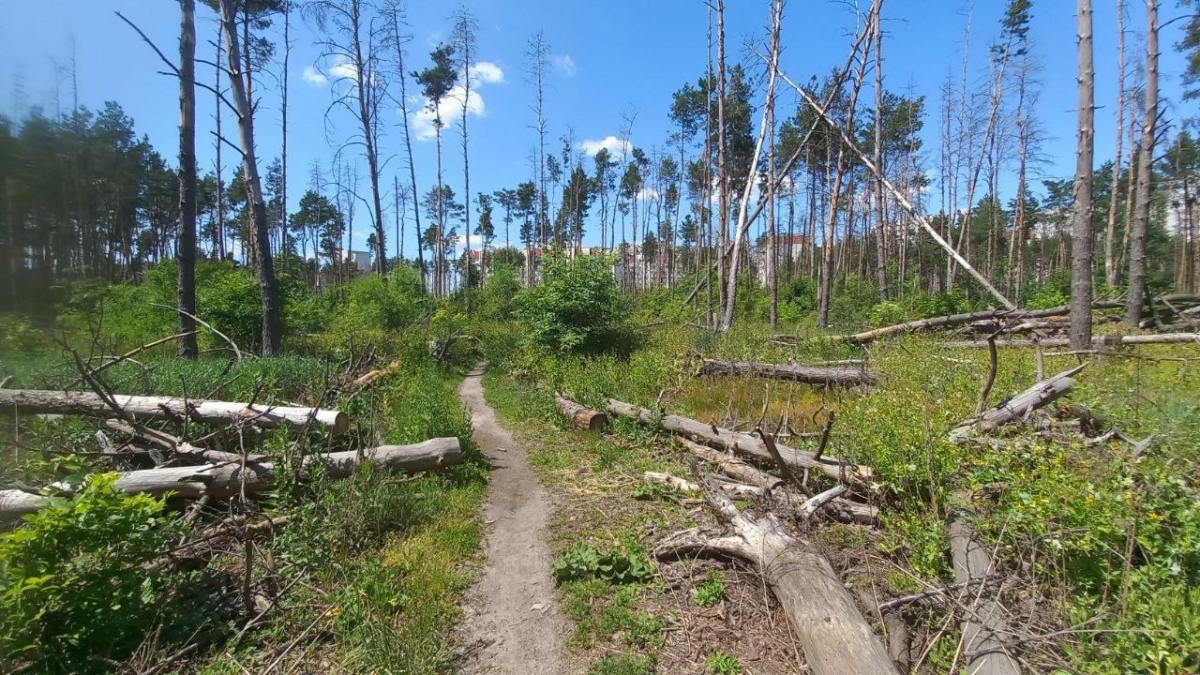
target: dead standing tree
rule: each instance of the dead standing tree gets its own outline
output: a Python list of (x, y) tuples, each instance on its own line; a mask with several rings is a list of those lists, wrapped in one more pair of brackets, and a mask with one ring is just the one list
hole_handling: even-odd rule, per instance
[(1147, 0), (1146, 71), (1142, 133), (1137, 158), (1136, 206), (1129, 239), (1129, 273), (1125, 324), (1136, 329), (1141, 320), (1146, 281), (1145, 241), (1152, 208), (1151, 199), (1152, 168), (1156, 136), (1158, 109), (1158, 76), (1159, 54), (1158, 33), (1158, 0)]
[(371, 202), (375, 252), (375, 272), (386, 273), (386, 246), (380, 182), (381, 164), (379, 153), (380, 122), (379, 118), (380, 106), (386, 85), (380, 65), (379, 46), (384, 39), (383, 30), (375, 25), (373, 4), (363, 0), (316, 0), (305, 6), (305, 11), (321, 34), (330, 36), (320, 42), (322, 60), (333, 65), (327, 69), (334, 77), (334, 101), (329, 110), (343, 108), (355, 116), (361, 131), (351, 142), (362, 145), (367, 165), (371, 191)]
[(181, 336), (178, 347), (179, 357), (196, 358), (199, 354), (196, 333), (196, 291), (195, 280), (197, 212), (197, 170), (195, 137), (196, 119), (195, 75), (196, 32), (195, 25), (195, 0), (181, 0), (181, 26), (179, 75), (180, 97), (179, 177), (180, 185), (180, 222), (177, 246), (178, 276), (177, 296), (178, 332)]
[[(403, 5), (399, 0), (392, 0), (387, 7), (387, 33), (389, 46), (392, 50), (399, 89), (397, 98), (405, 147), (405, 160), (409, 175), (409, 188), (408, 195), (412, 202), (417, 251), (422, 290), (427, 291), (426, 274), (421, 233), (420, 214), (420, 194), (417, 185), (408, 110), (407, 77), (404, 64), (405, 56), (404, 46), (411, 38), (402, 31), (405, 21)], [(402, 234), (398, 234), (400, 249), (403, 252), (403, 243)]]
[(1078, 26), (1078, 142), (1072, 223), (1072, 268), (1070, 326), (1070, 341), (1073, 349), (1085, 349), (1090, 347), (1092, 327), (1092, 256), (1093, 242), (1092, 225), (1093, 197), (1092, 193), (1094, 132), (1094, 84), (1092, 10), (1091, 0), (1077, 0)]

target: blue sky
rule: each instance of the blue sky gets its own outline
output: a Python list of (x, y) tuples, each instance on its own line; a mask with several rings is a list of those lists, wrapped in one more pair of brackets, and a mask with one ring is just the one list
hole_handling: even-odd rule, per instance
[[(667, 116), (673, 90), (705, 72), (707, 11), (702, 0), (672, 0), (585, 2), (574, 0), (474, 0), (467, 3), (480, 21), (478, 61), (488, 63), (480, 89), (481, 114), (469, 118), (472, 193), (510, 187), (530, 177), (529, 159), (536, 142), (523, 56), (529, 35), (543, 29), (555, 66), (547, 77), (548, 150), (557, 153), (562, 135), (572, 134), (578, 144), (619, 134), (623, 115), (636, 115), (631, 140), (641, 148), (664, 144), (672, 128)], [(12, 92), (24, 90), (24, 106), (40, 105), (52, 111), (56, 87), (53, 62), (69, 63), (73, 42), (81, 104), (96, 108), (109, 99), (119, 102), (163, 155), (173, 160), (178, 120), (176, 81), (160, 74), (157, 57), (113, 14), (119, 10), (135, 22), (170, 55), (177, 51), (178, 12), (175, 3), (158, 0), (46, 0), (6, 3), (7, 20), (0, 25), (0, 109), (11, 116), (22, 104)], [(949, 71), (958, 79), (968, 16), (972, 24), (970, 48), (974, 78), (984, 77), (987, 44), (996, 38), (1005, 0), (886, 0), (885, 87), (927, 96), (926, 165), (934, 167), (938, 135), (937, 95)], [(1042, 93), (1037, 113), (1047, 137), (1041, 175), (1066, 178), (1073, 173), (1075, 121), (1075, 4), (1066, 0), (1034, 0), (1032, 40), (1041, 64)], [(321, 54), (312, 27), (296, 16), (290, 69), (289, 200), (293, 208), (309, 182), (309, 166), (319, 160), (327, 170), (334, 151), (354, 130), (355, 120), (346, 113), (325, 114), (332, 97), (330, 86), (305, 75)], [(851, 2), (790, 0), (784, 20), (782, 69), (797, 82), (827, 72), (845, 59), (855, 25)], [(1114, 2), (1098, 2), (1095, 14), (1097, 87), (1097, 164), (1112, 156), (1116, 78)], [(409, 47), (408, 70), (427, 66), (430, 47), (449, 35), (451, 3), (410, 2), (409, 17), (414, 38)], [(746, 57), (741, 45), (748, 39), (761, 40), (769, 14), (766, 0), (727, 0), (727, 29), (730, 59)], [(1195, 105), (1181, 100), (1179, 78), (1184, 62), (1173, 50), (1181, 23), (1163, 30), (1163, 87), (1167, 117), (1177, 121), (1194, 115)], [(260, 77), (259, 153), (264, 165), (279, 149), (278, 84)], [(399, 115), (388, 113), (381, 151), (390, 158), (382, 180), (390, 187), (393, 175), (402, 175)], [(445, 129), (445, 178), (461, 197), (462, 171), (457, 130)], [(212, 169), (211, 95), (199, 91), (201, 169)], [(434, 142), (416, 143), (419, 190), (424, 193), (434, 181)], [(200, 57), (210, 59), (216, 27), (211, 10), (199, 8)], [(1144, 23), (1140, 2), (1130, 0), (1129, 46), (1136, 49)], [(363, 248), (370, 216), (362, 205), (356, 215), (354, 248)], [(1181, 12), (1169, 1), (1163, 9), (1163, 23)], [(59, 96), (69, 104), (69, 82), (59, 82)], [(405, 252), (413, 255), (413, 234), (406, 232)], [(785, 91), (780, 102), (791, 107), (796, 97)], [(211, 70), (199, 66), (199, 78), (211, 78)], [(598, 241), (598, 232), (589, 232), (587, 243)]]

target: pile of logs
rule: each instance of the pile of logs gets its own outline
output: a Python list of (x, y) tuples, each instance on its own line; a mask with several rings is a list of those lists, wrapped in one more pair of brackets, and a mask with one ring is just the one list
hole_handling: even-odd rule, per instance
[[(83, 416), (99, 420), (96, 435), (107, 455), (116, 458), (151, 457), (157, 467), (120, 473), (115, 487), (133, 495), (141, 493), (184, 499), (223, 499), (260, 492), (273, 486), (276, 466), (261, 456), (199, 447), (159, 428), (146, 426), (146, 422), (167, 422), (248, 428), (283, 428), (297, 433), (322, 428), (333, 434), (344, 434), (351, 425), (345, 412), (320, 408), (164, 397), (111, 394), (100, 388), (95, 392), (0, 389), (0, 414), (35, 415), (46, 417)], [(436, 438), (421, 443), (309, 455), (301, 460), (305, 469), (322, 468), (324, 477), (349, 478), (363, 462), (412, 474), (462, 463), (461, 449), (457, 438)], [(14, 489), (0, 490), (0, 522), (11, 524), (22, 516), (37, 511), (58, 496), (70, 496), (78, 487), (60, 482), (38, 490)], [(115, 430), (131, 439), (118, 447), (105, 433)], [(151, 447), (153, 452), (139, 451), (135, 443)]]

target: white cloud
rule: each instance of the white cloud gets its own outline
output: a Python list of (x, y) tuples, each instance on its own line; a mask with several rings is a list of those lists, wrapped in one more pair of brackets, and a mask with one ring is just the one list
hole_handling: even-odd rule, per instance
[(336, 79), (346, 79), (357, 80), (357, 68), (346, 57), (338, 56), (335, 59), (333, 64), (329, 67), (328, 72)]
[(637, 197), (642, 200), (653, 200), (658, 198), (660, 194), (656, 189), (643, 187), (638, 193)]
[(631, 144), (626, 143), (612, 134), (601, 140), (585, 140), (581, 142), (580, 147), (588, 156), (594, 156), (602, 149), (606, 149), (611, 159), (623, 160), (627, 151), (631, 148)]
[[(449, 125), (461, 118), (465, 105), (468, 115), (483, 117), (486, 113), (486, 106), (480, 90), (485, 85), (503, 83), (504, 73), (500, 67), (490, 62), (477, 62), (469, 68), (472, 85), (469, 96), (466, 95), (466, 88), (460, 84), (452, 88), (438, 106), (438, 111), (443, 125)], [(418, 140), (423, 141), (433, 139), (436, 135), (435, 123), (437, 116), (431, 108), (429, 99), (422, 97), (414, 97), (409, 108), (416, 111), (411, 113), (413, 127)]]
[(574, 77), (577, 71), (577, 67), (570, 55), (566, 54), (557, 55), (552, 58), (553, 64), (556, 69), (566, 77)]
[(496, 64), (491, 62), (481, 61), (474, 64), (470, 67), (469, 71), (472, 83), (481, 84), (498, 84), (504, 82), (504, 74), (501, 68)]
[(328, 82), (328, 78), (320, 71), (311, 65), (304, 67), (302, 75), (302, 79), (310, 85), (318, 87), (325, 86)]

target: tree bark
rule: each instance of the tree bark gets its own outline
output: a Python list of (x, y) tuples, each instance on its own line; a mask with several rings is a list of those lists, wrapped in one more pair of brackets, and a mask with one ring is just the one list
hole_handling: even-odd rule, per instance
[[(730, 450), (772, 463), (774, 459), (761, 438), (675, 415), (663, 415), (659, 420), (650, 410), (612, 399), (607, 399), (607, 412), (635, 419), (646, 426), (659, 426), (666, 430), (715, 448)], [(870, 482), (873, 472), (870, 467), (855, 465), (824, 454), (819, 460), (812, 454), (775, 443), (784, 462), (790, 466), (803, 470), (817, 471), (835, 480), (865, 484)]]
[(735, 376), (748, 375), (828, 386), (838, 385), (842, 386), (873, 385), (878, 381), (876, 375), (868, 370), (857, 368), (818, 367), (798, 365), (762, 363), (746, 361), (725, 361), (705, 359), (699, 373), (701, 375), (714, 375)]
[[(1168, 333), (1164, 334), (1140, 335), (1129, 336), (1111, 335), (1096, 336), (1082, 349), (1123, 345), (1172, 344), (1200, 343), (1200, 333)], [(999, 347), (1031, 347), (1037, 345), (1044, 347), (1061, 347), (1070, 345), (1068, 338), (1043, 338), (1036, 341), (1030, 340), (1021, 340), (999, 341), (995, 344)], [(981, 348), (987, 346), (986, 341), (952, 341), (941, 344), (942, 348), (957, 349)]]
[[(1116, 11), (1118, 50), (1118, 80), (1116, 114), (1116, 147), (1113, 164), (1113, 173), (1110, 194), (1110, 205), (1105, 236), (1105, 282), (1110, 287), (1116, 287), (1119, 280), (1119, 271), (1116, 252), (1116, 226), (1119, 201), (1118, 197), (1124, 150), (1124, 126), (1126, 71), (1125, 38), (1125, 0), (1116, 0)], [(1126, 221), (1125, 228), (1130, 225)]]
[(653, 551), (656, 558), (676, 558), (686, 555), (700, 555), (732, 557), (751, 562), (758, 568), (785, 612), (802, 648), (809, 667), (815, 675), (899, 675), (889, 654), (860, 612), (852, 596), (828, 561), (812, 543), (786, 534), (771, 514), (752, 521), (723, 496), (708, 491), (707, 496), (719, 519), (728, 524), (728, 533), (698, 528), (678, 533), (663, 540)]
[[(244, 471), (240, 463), (228, 462), (198, 466), (162, 468), (128, 472), (120, 475), (115, 484), (117, 489), (132, 494), (170, 495), (174, 497), (192, 499), (207, 497), (222, 499), (243, 493), (250, 494), (270, 489), (273, 484), (275, 464), (271, 463), (246, 463)], [(325, 477), (339, 479), (352, 476), (363, 462), (382, 468), (412, 473), (435, 470), (463, 462), (458, 438), (435, 438), (418, 444), (382, 446), (360, 451), (350, 451), (307, 456), (302, 463), (305, 468), (323, 467)], [(52, 497), (15, 490), (1, 490), (0, 495), (0, 521), (11, 521), (45, 507), (52, 502)], [(71, 493), (76, 487), (61, 483), (50, 486), (51, 491)]]
[[(991, 597), (980, 597), (972, 604), (972, 611), (962, 622), (962, 649), (966, 665), (966, 671), (975, 675), (1021, 675), (1018, 661), (1009, 654), (1003, 637), (1008, 629), (1003, 613), (1003, 607)], [(950, 525), (950, 542), (956, 583), (975, 590), (992, 571), (991, 555), (977, 538), (961, 513)], [(987, 592), (987, 588), (972, 593), (981, 596)]]
[[(207, 424), (228, 424), (240, 421), (267, 428), (282, 427), (301, 429), (311, 424), (329, 428), (335, 433), (343, 433), (349, 429), (349, 417), (342, 411), (299, 407), (165, 397), (116, 395), (112, 399), (128, 415), (136, 419), (186, 420)], [(46, 414), (91, 416), (109, 418), (121, 417), (103, 398), (91, 392), (7, 389), (0, 389), (0, 411), (24, 415)]]
[(178, 332), (181, 336), (178, 345), (178, 353), (181, 358), (195, 359), (199, 354), (196, 333), (196, 291), (195, 284), (197, 209), (196, 189), (197, 175), (195, 136), (196, 119), (195, 74), (196, 33), (195, 26), (195, 0), (180, 0), (181, 22), (179, 75), (180, 97), (179, 177), (180, 183), (180, 221), (176, 252), (178, 272), (177, 298)]
[[(876, 17), (874, 29), (875, 57), (875, 86), (874, 153), (875, 163), (881, 175), (886, 173), (883, 161), (883, 85), (881, 12), (883, 0), (875, 0), (874, 13)], [(876, 257), (879, 298), (881, 302), (887, 302), (888, 296), (886, 263), (887, 257), (885, 211), (884, 204), (884, 187), (878, 180), (874, 190), (876, 225)]]
[(973, 433), (987, 433), (1011, 422), (1021, 419), (1027, 414), (1044, 406), (1068, 392), (1073, 385), (1072, 377), (1083, 369), (1083, 364), (1039, 382), (1017, 395), (954, 428), (950, 433), (950, 439), (955, 442), (963, 442)]
[(1094, 85), (1092, 0), (1077, 0), (1078, 40), (1078, 140), (1072, 223), (1072, 269), (1070, 326), (1069, 333), (1071, 346), (1075, 349), (1085, 349), (1091, 342), (1092, 263), (1093, 247), (1092, 219), (1093, 203), (1092, 185), (1093, 179), (1094, 131)]
[(1159, 56), (1158, 33), (1158, 0), (1146, 0), (1147, 25), (1146, 44), (1146, 78), (1142, 130), (1137, 159), (1138, 165), (1136, 199), (1136, 210), (1130, 233), (1129, 266), (1129, 279), (1125, 317), (1126, 326), (1137, 327), (1141, 319), (1143, 298), (1145, 291), (1145, 241), (1152, 207), (1151, 200), (1152, 167), (1156, 136), (1158, 109), (1158, 68)]
[(250, 99), (241, 61), (234, 5), (228, 0), (218, 0), (218, 7), (225, 40), (232, 96), (237, 112), (240, 141), (243, 157), (243, 169), (252, 224), (259, 245), (254, 247), (258, 266), (260, 299), (262, 312), (262, 355), (275, 355), (281, 351), (281, 328), (278, 292), (269, 242), (269, 232), (265, 202), (256, 157), (253, 120), (253, 104)]
[(596, 431), (605, 428), (608, 424), (608, 419), (606, 414), (585, 407), (556, 393), (555, 399), (560, 412), (569, 419), (578, 428), (590, 431)]

